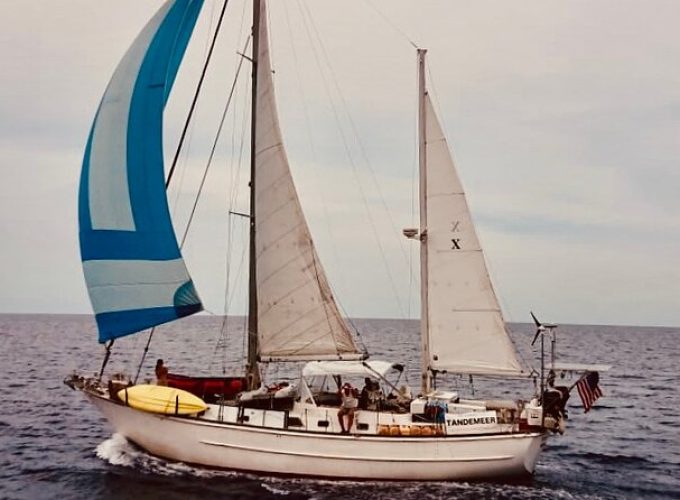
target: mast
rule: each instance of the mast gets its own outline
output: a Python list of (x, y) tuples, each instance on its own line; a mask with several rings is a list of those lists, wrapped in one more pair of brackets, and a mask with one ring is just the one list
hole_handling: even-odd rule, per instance
[(249, 259), (249, 296), (248, 321), (247, 385), (249, 390), (259, 387), (261, 381), (258, 365), (258, 307), (256, 265), (255, 185), (256, 145), (256, 118), (258, 85), (257, 84), (260, 19), (260, 0), (253, 0), (253, 23), (252, 34), (253, 38), (252, 55), (252, 82), (251, 117), (251, 141), (250, 190), (250, 210)]
[(506, 329), (501, 309), (495, 293), (463, 188), (444, 133), (426, 88), (425, 61), (426, 51), (418, 50), (419, 85), (419, 122), (420, 210), (422, 358), (423, 390), (434, 389), (437, 373), (443, 372), (468, 374), (521, 375), (523, 370), (515, 349)]
[(425, 82), (425, 63), (426, 49), (417, 49), (418, 65), (418, 125), (419, 147), (419, 179), (420, 245), (421, 303), (421, 391), (423, 395), (427, 394), (431, 389), (430, 355), (428, 329), (428, 257), (427, 234), (427, 173), (426, 164), (427, 160), (426, 151), (426, 111), (425, 100), (427, 93)]

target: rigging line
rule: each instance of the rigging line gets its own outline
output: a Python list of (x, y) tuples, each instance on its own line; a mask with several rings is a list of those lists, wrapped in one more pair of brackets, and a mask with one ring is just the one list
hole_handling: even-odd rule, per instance
[[(233, 241), (235, 237), (235, 228), (230, 214), (228, 218), (228, 226), (227, 235), (228, 241), (227, 248), (226, 271), (226, 278), (224, 294), (224, 316), (221, 328), (221, 335), (225, 342), (227, 337), (228, 329), (228, 316), (231, 306), (239, 287), (235, 286), (230, 290), (231, 280), (231, 272), (233, 256)], [(245, 140), (245, 131), (247, 127), (247, 117), (245, 111), (242, 118), (241, 137), (238, 159), (236, 163), (236, 170), (232, 169), (231, 186), (231, 191), (229, 195), (229, 213), (233, 212), (238, 194), (238, 187), (242, 166), (243, 151)], [(242, 248), (240, 260), (236, 272), (235, 283), (238, 284), (242, 271), (245, 248)], [(249, 97), (248, 88), (249, 79), (246, 79), (246, 91), (244, 95), (245, 104), (243, 109), (247, 109), (247, 105)], [(234, 112), (234, 126), (232, 129), (232, 154), (235, 149), (234, 134), (236, 119), (236, 109)]]
[(276, 69), (274, 63), (275, 57), (273, 48), (276, 47), (276, 42), (274, 42), (272, 25), (271, 18), (271, 13), (272, 9), (271, 5), (275, 2), (268, 3), (266, 11), (267, 17), (266, 23), (268, 36), (268, 48), (272, 75), (276, 73)]
[(243, 322), (242, 327), (242, 331), (243, 333), (242, 338), (241, 355), (239, 359), (241, 360), (241, 370), (244, 372), (247, 364), (247, 356), (246, 356), (248, 336), (247, 334), (248, 328), (248, 317), (249, 316), (245, 315), (241, 317)]
[[(231, 146), (230, 151), (232, 155), (230, 159), (233, 163), (233, 153), (236, 149), (236, 145), (235, 140), (237, 127), (236, 127), (238, 115), (238, 108), (235, 108), (232, 117), (232, 124), (230, 142)], [(240, 45), (238, 41), (242, 39), (245, 22), (245, 15), (247, 2), (243, 2), (238, 36), (236, 39), (237, 41), (236, 48), (237, 52)], [(233, 196), (231, 193), (235, 189), (233, 167), (231, 171), (230, 186), (231, 190), (229, 199), (230, 204), (228, 209), (233, 210), (232, 200)], [(249, 79), (246, 79), (246, 91), (247, 93)], [(235, 66), (235, 72), (238, 63)], [(240, 168), (240, 163), (237, 168)], [(247, 105), (247, 99), (246, 101), (246, 107)]]
[[(317, 165), (316, 156), (316, 152), (311, 132), (311, 123), (307, 103), (302, 91), (302, 79), (300, 75), (299, 63), (293, 40), (292, 30), (290, 22), (290, 17), (288, 9), (284, 3), (287, 24), (290, 36), (290, 41), (293, 54), (296, 72), (301, 98), (305, 120), (306, 131), (309, 141), (313, 164)], [(340, 300), (338, 295), (332, 292), (332, 287), (329, 282), (328, 286), (331, 290), (331, 294), (335, 297), (336, 303), (344, 312), (347, 319), (356, 332), (365, 353), (366, 351), (365, 344), (354, 324), (349, 319), (348, 315)], [(321, 196), (321, 201), (322, 207), (326, 220), (330, 221), (327, 204), (325, 202), (325, 197)], [(335, 262), (337, 265), (340, 261), (338, 255), (336, 245), (331, 245)], [(330, 224), (325, 224), (331, 241), (335, 240)]]
[[(237, 268), (236, 275), (234, 279), (235, 282), (238, 282), (242, 275), (245, 261), (246, 245), (243, 246), (241, 253), (241, 257)], [(228, 299), (229, 300), (228, 305), (229, 309), (235, 298), (235, 296), (239, 289), (238, 287), (234, 287)], [(245, 236), (242, 236), (242, 240), (244, 240)]]
[[(238, 289), (236, 285), (231, 291), (231, 296), (230, 293), (229, 284), (231, 281), (231, 266), (227, 265), (227, 276), (225, 290), (225, 308), (220, 333), (221, 335), (220, 340), (226, 346), (229, 318), (228, 311), (230, 310), (234, 295)], [(234, 280), (237, 284), (242, 274), (244, 258), (245, 258), (245, 246), (241, 253), (241, 258), (238, 266), (236, 270), (236, 275)], [(233, 236), (233, 229), (230, 217), (229, 224), (229, 234)], [(213, 356), (215, 356), (220, 343), (216, 344)], [(232, 255), (231, 243), (228, 255)], [(225, 367), (223, 364), (223, 372), (225, 371)], [(225, 361), (226, 359), (226, 348), (225, 350)]]
[(152, 338), (156, 328), (152, 327), (149, 333), (148, 339), (144, 349), (142, 357), (138, 366), (136, 374), (132, 384), (137, 384), (138, 379), (143, 365), (149, 349)]
[[(243, 278), (244, 274), (243, 270), (246, 266), (244, 265), (246, 261), (246, 245), (243, 245), (243, 248), (241, 252), (241, 258), (240, 258), (234, 279), (234, 283), (239, 283)], [(247, 287), (241, 287), (235, 286), (231, 292), (229, 298), (229, 307), (232, 308), (232, 305), (236, 299), (237, 294), (240, 289), (244, 289)]]
[[(201, 88), (220, 27), (222, 21), (228, 4), (228, 0), (224, 0), (223, 6), (215, 33), (204, 66), (193, 100), (192, 104), (184, 125), (182, 132), (165, 185), (166, 192), (175, 169), (177, 165), (182, 148)], [(154, 326), (151, 330), (146, 346), (135, 377), (135, 383), (136, 383), (147, 353), (155, 328)], [(113, 341), (108, 345), (100, 376), (100, 380), (104, 369), (108, 361)], [(210, 29), (214, 16), (214, 7), (213, 9), (210, 21)], [(176, 205), (179, 195), (179, 190), (174, 204)]]
[[(232, 240), (231, 236), (232, 232), (232, 217), (230, 213), (227, 217), (227, 247), (226, 251), (227, 257), (227, 262), (225, 274), (224, 306), (219, 339), (215, 346), (213, 353), (213, 359), (215, 358), (221, 343), (225, 344), (223, 348), (226, 352), (226, 344), (228, 322), (228, 314), (227, 303), (229, 294), (230, 276), (231, 267), (229, 264), (229, 258), (231, 254), (231, 246)], [(224, 375), (226, 369), (225, 367), (226, 359), (222, 357), (222, 370)]]
[[(226, 278), (224, 297), (224, 315), (220, 333), (225, 345), (228, 333), (228, 313), (231, 309), (236, 293), (239, 289), (239, 286), (234, 286), (230, 293), (231, 274), (233, 247), (232, 242), (235, 237), (234, 233), (235, 229), (230, 216), (228, 222), (228, 242), (226, 268)], [(235, 205), (238, 201), (238, 186), (243, 165), (242, 164), (245, 139), (245, 133), (247, 129), (247, 113), (243, 112), (242, 123), (238, 158), (235, 171), (232, 175), (231, 184), (231, 192), (229, 196), (229, 212), (233, 211)], [(241, 255), (234, 280), (237, 284), (243, 272), (243, 266), (245, 258), (246, 246), (242, 246)], [(248, 91), (250, 79), (245, 79), (246, 92), (244, 94), (244, 110), (248, 109), (248, 105), (250, 94)], [(234, 125), (232, 128), (232, 154), (235, 149), (235, 128), (237, 112), (235, 108), (234, 113)], [(224, 363), (226, 363), (226, 348), (225, 353)], [(223, 371), (226, 369), (223, 364)]]
[[(167, 191), (174, 172), (185, 140), (189, 125), (191, 122), (196, 105), (212, 55), (229, 0), (224, 0), (222, 8), (215, 30), (214, 34), (202, 71), (181, 135), (165, 185)], [(141, 359), (135, 376), (134, 383), (136, 383), (148, 352), (148, 350), (156, 328), (152, 327)], [(186, 236), (186, 230), (180, 246), (181, 250)], [(187, 225), (187, 230), (190, 222)]]
[[(368, 199), (359, 179), (358, 170), (349, 146), (346, 135), (340, 123), (340, 117), (335, 103), (332, 99), (328, 82), (324, 73), (320, 71), (325, 88), (330, 100), (331, 106), (343, 144), (346, 153), (357, 181), (358, 189), (367, 212), (368, 218), (370, 224), (389, 279), (396, 301), (401, 313), (402, 317), (405, 317), (405, 311), (389, 266), (387, 263), (386, 254), (383, 246), (380, 240), (375, 222), (368, 207)], [(303, 9), (300, 7), (301, 12), (303, 12), (303, 23), (310, 41), (314, 41), (307, 22), (305, 18)], [(320, 70), (322, 69), (321, 63), (314, 43), (311, 43), (312, 51)], [(402, 251), (405, 256), (405, 252), (401, 246)], [(409, 263), (407, 257), (405, 262)]]
[[(236, 125), (239, 117), (238, 108), (235, 108), (232, 117), (231, 135), (230, 140), (232, 159), (233, 157), (234, 151), (236, 151), (236, 133), (237, 129)], [(228, 191), (229, 195), (229, 210), (234, 210), (233, 201), (234, 196), (233, 193), (238, 184), (234, 182), (234, 178), (239, 176), (234, 172), (233, 163), (230, 172), (230, 183)], [(245, 17), (247, 2), (243, 2), (243, 7), (241, 10), (241, 22), (239, 28), (238, 36), (235, 40), (240, 40), (243, 35), (243, 28), (245, 24)], [(240, 158), (237, 167), (237, 173), (240, 173), (241, 163), (240, 165)], [(248, 83), (250, 79), (246, 79), (246, 94), (248, 90)], [(240, 45), (237, 41), (236, 47), (237, 51)], [(247, 98), (244, 109), (247, 109)], [(236, 67), (239, 64), (235, 64), (234, 72)], [(241, 129), (242, 135), (243, 133), (243, 129)], [(238, 97), (235, 94), (235, 99)], [(238, 95), (238, 88), (236, 92)]]
[[(223, 321), (220, 330), (220, 337), (222, 341), (226, 343), (228, 328), (228, 320), (230, 284), (231, 278), (231, 257), (233, 245), (233, 227), (231, 215), (229, 215), (227, 221), (227, 246), (226, 253), (227, 257), (225, 274), (226, 273), (224, 296)], [(229, 195), (228, 206), (230, 214), (234, 210), (233, 200), (235, 187), (237, 183), (234, 178), (238, 179), (240, 177), (241, 163), (239, 154), (239, 161), (237, 164), (236, 173), (231, 175), (231, 192)], [(232, 155), (230, 163), (233, 165), (233, 153), (235, 149), (235, 126), (237, 114), (237, 108), (234, 107), (232, 132), (231, 137), (231, 150)], [(243, 57), (241, 57), (236, 67), (235, 72), (236, 76), (234, 82), (234, 96), (237, 94), (236, 85), (241, 66), (243, 62)], [(251, 36), (248, 37), (241, 53), (245, 53), (251, 40)], [(245, 8), (245, 2), (242, 14), (241, 27), (238, 40), (240, 39), (243, 28), (243, 23)], [(242, 139), (240, 149), (241, 147), (240, 155), (242, 153), (243, 143)], [(226, 369), (223, 363), (223, 371)], [(217, 351), (217, 344), (215, 351)]]
[(249, 2), (242, 2), (243, 5), (241, 13), (241, 17), (240, 22), (238, 35), (236, 39), (237, 41), (237, 49), (238, 47), (238, 40), (242, 39), (244, 24), (245, 26), (245, 16), (247, 4)]
[[(235, 172), (232, 168), (231, 191), (229, 195), (229, 210), (232, 211), (238, 202), (240, 176), (243, 168), (243, 158), (246, 130), (248, 130), (248, 116), (247, 112), (250, 95), (248, 91), (250, 84), (250, 79), (246, 77), (245, 82), (244, 105), (243, 109), (241, 133)], [(230, 217), (228, 223), (228, 246), (226, 266), (227, 279), (225, 285), (224, 317), (220, 333), (225, 345), (228, 334), (228, 313), (231, 309), (239, 287), (235, 285), (230, 293), (231, 272), (233, 248), (232, 243), (235, 236), (235, 228)], [(243, 244), (234, 282), (238, 284), (243, 272), (245, 257), (247, 246)], [(235, 136), (237, 117), (237, 110), (235, 109), (233, 115), (233, 123), (231, 139), (232, 147), (232, 156), (235, 149)], [(223, 370), (226, 371), (226, 361), (227, 351), (224, 347)], [(245, 344), (242, 343), (241, 359), (245, 359)], [(241, 241), (246, 241), (244, 236)]]
[[(241, 58), (235, 76), (218, 128), (203, 174), (197, 194), (194, 201), (184, 233), (180, 245), (180, 249), (184, 246), (200, 197), (202, 193), (210, 166), (214, 157), (217, 145), (219, 141), (227, 113), (229, 109), (243, 62), (243, 58)], [(250, 41), (250, 36), (246, 42), (246, 49)]]
[(190, 108), (189, 112), (182, 131), (180, 138), (166, 182), (166, 190), (169, 185), (176, 167), (183, 145), (197, 102), (213, 52), (216, 42), (229, 0), (224, 0), (223, 4), (211, 44), (201, 74)]
[[(317, 160), (317, 154), (312, 135), (311, 121), (307, 101), (302, 85), (303, 80), (301, 76), (299, 61), (296, 48), (294, 41), (292, 26), (290, 20), (290, 14), (287, 4), (284, 2), (283, 4), (289, 36), (290, 43), (298, 86), (298, 93), (302, 107), (305, 123), (305, 130), (309, 144), (311, 154), (312, 164), (316, 167), (319, 163)], [(325, 197), (322, 192), (320, 199), (324, 217), (327, 222), (325, 227), (331, 242), (337, 241), (332, 229), (331, 219)], [(331, 246), (332, 254), (336, 267), (341, 268), (337, 245), (333, 244)], [(317, 177), (317, 193), (323, 190), (325, 183), (319, 182)], [(341, 274), (340, 278), (345, 277)]]
[[(359, 329), (353, 320), (350, 316), (347, 310), (338, 295), (332, 292), (333, 297), (341, 315), (342, 319), (348, 323), (353, 330), (361, 346), (362, 352), (368, 356), (369, 354), (367, 347), (365, 343), (362, 335)], [(328, 283), (330, 289), (331, 288), (330, 283)]]
[[(215, 346), (213, 353), (213, 360), (216, 355), (221, 343), (226, 343), (226, 334), (228, 326), (227, 303), (229, 294), (230, 276), (230, 271), (231, 267), (229, 264), (229, 258), (231, 254), (231, 246), (232, 240), (231, 236), (232, 228), (232, 218), (231, 213), (227, 216), (227, 247), (226, 251), (227, 259), (227, 263), (225, 271), (225, 277), (224, 304), (222, 322), (221, 322), (219, 339)], [(222, 358), (223, 362), (222, 367), (223, 374), (225, 371), (225, 358)]]
[[(333, 305), (333, 294), (328, 284), (324, 287), (321, 282), (320, 270), (318, 265), (316, 253), (310, 235), (309, 240), (309, 244), (312, 249), (312, 254), (311, 252), (313, 269), (317, 284), (321, 293), (323, 302), (322, 306), (326, 317), (326, 321), (332, 338), (336, 348), (336, 352), (339, 352), (337, 339), (333, 327), (331, 320), (331, 313), (329, 310)], [(325, 297), (325, 288), (328, 289), (329, 296)], [(336, 310), (338, 309), (334, 308), (332, 309)]]
[[(387, 204), (383, 193), (363, 143), (357, 127), (352, 116), (349, 112), (349, 107), (338, 83), (338, 80), (335, 74), (321, 37), (308, 8), (307, 9), (309, 18), (315, 31), (329, 71), (337, 93), (340, 98), (341, 102), (362, 156), (371, 176), (375, 189), (379, 196), (383, 208), (389, 220), (395, 234), (401, 234), (393, 218), (392, 213)], [(408, 266), (409, 272), (413, 272), (410, 266), (409, 258), (405, 249), (405, 242), (399, 237), (397, 242), (405, 263)]]
[[(245, 78), (244, 104), (241, 119), (242, 124), (241, 129), (240, 142), (238, 148), (238, 159), (236, 163), (236, 168), (231, 170), (231, 188), (229, 192), (229, 211), (232, 212), (238, 202), (240, 192), (238, 188), (243, 167), (243, 157), (248, 120), (248, 114), (250, 94), (248, 90), (251, 82), (250, 78)], [(227, 354), (226, 346), (229, 327), (229, 312), (240, 286), (234, 286), (230, 293), (231, 274), (233, 247), (232, 242), (235, 237), (235, 227), (229, 217), (228, 228), (228, 245), (226, 265), (227, 280), (225, 284), (224, 315), (220, 333), (224, 343), (223, 372), (226, 370)], [(234, 108), (231, 140), (231, 165), (235, 164), (233, 155), (236, 150), (236, 124), (238, 120), (238, 108)], [(243, 272), (247, 246), (242, 246), (241, 254), (234, 281), (238, 285)], [(244, 1), (241, 19), (241, 26), (238, 39), (241, 39), (244, 24), (246, 3)], [(245, 360), (245, 336), (241, 348), (241, 360)]]
[[(238, 187), (238, 183), (242, 166), (241, 162), (246, 126), (246, 110), (249, 109), (248, 103), (250, 97), (248, 92), (250, 79), (246, 77), (245, 82), (245, 90), (246, 96), (243, 111), (241, 134), (241, 141), (239, 153), (239, 158), (235, 173), (233, 168), (231, 170), (231, 184), (229, 194), (229, 209), (233, 211), (234, 209), (235, 198)], [(234, 108), (230, 140), (231, 144), (231, 156), (230, 160), (233, 167), (233, 154), (236, 149), (236, 137), (238, 113), (238, 108)], [(243, 2), (239, 32), (237, 40), (241, 40), (245, 23), (245, 15), (247, 2)], [(249, 39), (253, 34), (248, 34)]]
[[(220, 121), (213, 143), (193, 205), (189, 217), (179, 248), (183, 247), (193, 220), (202, 191), (204, 187), (208, 172), (213, 160), (214, 156), (232, 100), (234, 95), (244, 58), (241, 57), (237, 66), (233, 82)], [(227, 314), (222, 316), (222, 324), (220, 330), (220, 337), (217, 342), (213, 351), (213, 355), (211, 359), (211, 363), (213, 362), (221, 340), (226, 339)], [(229, 273), (229, 266), (227, 266), (226, 289), (225, 294), (228, 293)], [(244, 54), (250, 42), (250, 37), (248, 37), (244, 46)], [(230, 252), (230, 238), (228, 238), (228, 245), (227, 252)], [(223, 373), (225, 368), (223, 363)]]
[[(239, 185), (243, 164), (243, 155), (246, 141), (245, 140), (247, 131), (249, 130), (248, 124), (249, 116), (247, 111), (250, 109), (251, 92), (249, 91), (251, 82), (251, 78), (246, 78), (245, 83), (244, 104), (242, 118), (240, 143), (239, 148), (239, 153), (237, 163), (237, 168), (232, 178), (229, 210), (234, 211), (239, 199)], [(234, 125), (233, 129), (235, 130), (236, 116), (234, 116)]]
[(349, 324), (353, 330), (360, 345), (362, 353), (368, 358), (370, 355), (368, 348), (365, 342), (362, 334), (358, 327), (352, 318), (348, 314), (342, 303), (338, 299), (338, 305), (343, 315), (343, 317)]
[(416, 49), (420, 49), (420, 47), (407, 35), (405, 31), (400, 28), (376, 7), (372, 4), (370, 0), (364, 0), (365, 3), (381, 18), (400, 35), (413, 47)]
[[(238, 161), (237, 177), (234, 185), (238, 184), (242, 167), (243, 152), (245, 143), (245, 131), (247, 128), (247, 117), (244, 113), (243, 126), (243, 132), (241, 136), (241, 144)], [(243, 271), (247, 246), (248, 245), (242, 245), (240, 258), (234, 280), (237, 284), (243, 272)], [(235, 300), (239, 287), (235, 286), (230, 294), (225, 290), (226, 295), (225, 300), (225, 313), (231, 309), (233, 301)], [(237, 203), (238, 190), (234, 189), (232, 194), (231, 209), (236, 201)], [(228, 254), (227, 268), (231, 268), (232, 255), (233, 251)], [(229, 234), (229, 238), (234, 238), (235, 226), (231, 225), (231, 231)], [(249, 94), (248, 92), (245, 93), (246, 103), (248, 102)], [(245, 241), (246, 237), (242, 235), (241, 241)]]
[(104, 359), (97, 380), (100, 381), (103, 375), (105, 368), (108, 363), (111, 353), (111, 349), (115, 341), (115, 338), (110, 340), (105, 344), (105, 350), (106, 350)]
[[(384, 195), (381, 189), (374, 170), (363, 143), (357, 127), (351, 114), (346, 100), (338, 83), (338, 79), (330, 62), (330, 58), (327, 53), (318, 29), (308, 7), (306, 7), (309, 19), (316, 36), (333, 83), (342, 105), (364, 161), (368, 169), (375, 188), (379, 196), (381, 204), (387, 215), (393, 230), (397, 234), (401, 234), (386, 203)], [(406, 265), (409, 263), (404, 241), (400, 237), (397, 241)]]
[[(182, 163), (180, 168), (181, 175), (172, 204), (172, 211), (173, 215), (177, 213), (177, 209), (181, 195), (187, 171), (187, 165), (189, 156), (189, 152), (195, 130), (196, 122), (192, 121), (186, 148), (184, 148), (184, 152), (182, 156)], [(206, 58), (209, 50), (211, 37), (210, 34), (213, 33), (213, 24), (215, 20), (216, 3), (212, 3), (212, 7), (208, 27), (207, 35), (205, 42), (203, 57)]]

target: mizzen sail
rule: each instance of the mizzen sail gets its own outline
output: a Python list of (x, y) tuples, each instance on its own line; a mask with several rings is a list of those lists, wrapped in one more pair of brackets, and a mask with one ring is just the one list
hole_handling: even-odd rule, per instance
[(86, 283), (98, 325), (100, 343), (201, 311), (202, 306), (182, 258), (171, 222), (165, 190), (162, 140), (163, 110), (202, 5), (203, 0), (169, 0), (159, 10), (139, 34), (117, 67), (102, 98), (90, 132), (82, 167), (79, 198), (79, 226), (81, 254)]
[(258, 354), (261, 361), (284, 360), (358, 359), (362, 357), (346, 324), (340, 314), (316, 251), (295, 189), (282, 139), (276, 107), (268, 38), (266, 2), (260, 0), (259, 47), (257, 58), (257, 82), (255, 156), (255, 206), (256, 256), (258, 307)]
[(444, 135), (428, 94), (420, 97), (425, 99), (425, 131), (427, 180), (426, 186), (427, 234), (427, 276), (429, 365), (432, 369), (474, 374), (520, 374), (522, 370), (513, 345), (506, 331), (502, 313), (488, 273), (480, 243), (476, 234), (466, 198)]

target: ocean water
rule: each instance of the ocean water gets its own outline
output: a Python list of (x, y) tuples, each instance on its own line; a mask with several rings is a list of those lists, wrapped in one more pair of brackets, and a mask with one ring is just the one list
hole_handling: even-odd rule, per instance
[[(352, 482), (287, 479), (224, 471), (206, 470), (149, 456), (112, 432), (104, 419), (78, 394), (61, 383), (75, 368), (89, 374), (99, 371), (104, 348), (97, 343), (93, 320), (90, 316), (0, 315), (0, 498), (157, 498), (161, 499), (212, 498), (357, 498), (361, 499), (510, 498), (567, 499), (680, 498), (680, 397), (678, 363), (680, 356), (680, 329), (601, 326), (561, 326), (558, 330), (558, 352), (562, 361), (612, 363), (612, 370), (600, 376), (604, 397), (585, 415), (575, 392), (571, 396), (567, 434), (550, 439), (540, 458), (534, 478), (514, 483), (469, 482)], [(151, 377), (154, 360), (163, 356), (173, 373), (198, 374), (238, 373), (244, 348), (241, 318), (223, 318), (202, 317), (183, 320), (157, 330), (141, 378)], [(399, 320), (356, 320), (356, 326), (373, 357), (407, 362), (410, 386), (418, 387), (418, 323)], [(532, 394), (532, 382), (505, 382), (497, 380), (473, 380), (453, 377), (439, 383), (469, 394), (473, 386), (477, 395), (513, 397)], [(107, 372), (136, 372), (146, 339), (146, 334), (117, 340)], [(530, 325), (511, 325), (514, 340), (524, 359), (535, 364), (537, 351), (528, 347), (534, 330)], [(269, 368), (271, 379), (293, 376), (298, 367), (287, 365)]]

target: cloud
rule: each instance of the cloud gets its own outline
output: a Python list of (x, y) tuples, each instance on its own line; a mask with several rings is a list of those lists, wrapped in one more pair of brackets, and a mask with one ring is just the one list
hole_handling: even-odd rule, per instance
[[(276, 85), (283, 132), (300, 197), (331, 282), (350, 316), (397, 316), (418, 313), (417, 300), (417, 257), (398, 231), (413, 224), (415, 145), (415, 53), (403, 33), (429, 49), (430, 87), (449, 137), (498, 289), (510, 319), (524, 320), (528, 309), (535, 306), (556, 321), (594, 323), (677, 324), (679, 230), (678, 213), (680, 113), (680, 44), (676, 27), (680, 6), (674, 1), (527, 2), (371, 1), (400, 31), (393, 28), (363, 2), (306, 2), (272, 2), (270, 11)], [(3, 3), (0, 19), (0, 56), (3, 62), (3, 84), (0, 91), (0, 144), (2, 257), (13, 265), (3, 270), (3, 311), (89, 312), (79, 267), (75, 198), (82, 152), (93, 113), (113, 69), (135, 35), (161, 2), (103, 2), (73, 1), (56, 6), (15, 0)], [(247, 156), (238, 153), (249, 96), (243, 79), (215, 157), (186, 250), (187, 259), (204, 301), (219, 312), (224, 296), (225, 255), (229, 190), (241, 157), (238, 209), (245, 210)], [(249, 7), (233, 0), (218, 44), (217, 63), (209, 73), (191, 132), (188, 160), (183, 158), (170, 197), (181, 230), (203, 170), (229, 88), (248, 26)], [(210, 27), (216, 22), (216, 6), (207, 2), (166, 112), (166, 157), (172, 157), (206, 50)], [(235, 306), (243, 311), (243, 294)]]

